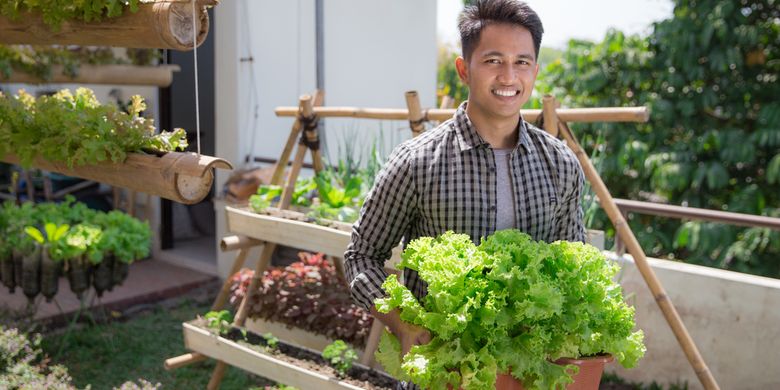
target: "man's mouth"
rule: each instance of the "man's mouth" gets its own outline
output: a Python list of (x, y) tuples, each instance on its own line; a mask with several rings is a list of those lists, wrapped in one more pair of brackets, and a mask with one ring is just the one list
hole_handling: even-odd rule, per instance
[(515, 89), (494, 89), (493, 88), (492, 93), (499, 96), (508, 97), (512, 97), (517, 95), (521, 92), (520, 91)]

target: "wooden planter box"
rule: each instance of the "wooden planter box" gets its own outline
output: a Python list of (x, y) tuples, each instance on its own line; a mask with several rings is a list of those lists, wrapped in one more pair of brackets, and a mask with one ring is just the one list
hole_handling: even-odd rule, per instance
[[(286, 342), (317, 351), (322, 351), (328, 345), (336, 341), (325, 336), (309, 332), (305, 330), (294, 327), (288, 327), (284, 324), (259, 318), (250, 318), (246, 320), (244, 327), (253, 333), (262, 334), (270, 333), (282, 340)], [(363, 348), (354, 348), (361, 357), (364, 353)]]
[(190, 323), (182, 323), (183, 327), (185, 347), (191, 350), (250, 372), (284, 384), (302, 389), (332, 390), (341, 389), (359, 390), (360, 388), (344, 382), (335, 377), (328, 376), (301, 368), (267, 354), (255, 350), (225, 338), (213, 334)]
[[(33, 163), (36, 168), (91, 180), (150, 194), (185, 204), (199, 203), (210, 191), (214, 176), (212, 168), (232, 169), (232, 165), (223, 159), (192, 153), (169, 152), (159, 156), (136, 153), (128, 153), (126, 160), (122, 163), (105, 162), (100, 164), (69, 167), (63, 162), (53, 162), (37, 157)], [(19, 158), (11, 154), (0, 157), (0, 161), (19, 165)]]
[[(262, 241), (270, 242), (314, 252), (319, 252), (331, 257), (342, 258), (350, 241), (351, 233), (346, 231), (293, 219), (255, 213), (247, 209), (226, 206), (227, 230), (233, 233), (244, 235)], [(400, 260), (400, 246), (394, 249), (392, 256), (386, 264), (386, 268), (393, 268)], [(301, 217), (295, 219), (304, 219), (302, 213), (296, 213), (292, 211), (284, 211), (288, 215)]]

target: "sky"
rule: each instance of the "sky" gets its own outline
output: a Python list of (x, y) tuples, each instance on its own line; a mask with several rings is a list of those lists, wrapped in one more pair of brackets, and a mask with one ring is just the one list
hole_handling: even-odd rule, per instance
[[(651, 23), (672, 16), (673, 6), (672, 0), (594, 0), (590, 1), (576, 0), (525, 0), (539, 14), (545, 30), (541, 46), (559, 49), (564, 49), (569, 39), (574, 38), (601, 41), (607, 31), (611, 26), (628, 34), (649, 32)], [(459, 39), (456, 24), (457, 17), (462, 8), (462, 0), (437, 0), (437, 34), (443, 42), (456, 46)]]

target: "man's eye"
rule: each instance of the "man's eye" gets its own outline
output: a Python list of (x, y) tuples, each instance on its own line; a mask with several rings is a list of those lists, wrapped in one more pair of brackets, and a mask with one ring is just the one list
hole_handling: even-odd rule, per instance
[(497, 59), (489, 59), (485, 61), (487, 62), (486, 63), (494, 64), (498, 64), (501, 62)]

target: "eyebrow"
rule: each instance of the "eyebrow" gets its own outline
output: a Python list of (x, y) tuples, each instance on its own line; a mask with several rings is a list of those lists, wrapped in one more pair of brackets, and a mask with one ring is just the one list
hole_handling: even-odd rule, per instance
[[(482, 57), (499, 56), (503, 56), (505, 55), (501, 52), (497, 51), (490, 51), (488, 52), (483, 54)], [(516, 58), (520, 59), (524, 59), (528, 60), (535, 61), (535, 59), (533, 55), (525, 53), (516, 56)]]

